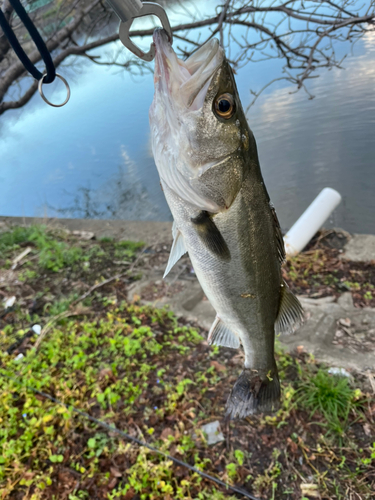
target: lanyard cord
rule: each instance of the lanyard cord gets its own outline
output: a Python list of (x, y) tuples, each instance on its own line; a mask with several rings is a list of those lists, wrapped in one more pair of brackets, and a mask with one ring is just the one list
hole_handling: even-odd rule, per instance
[[(19, 0), (9, 0), (20, 19), (29, 33), (37, 48), (46, 66), (46, 75), (43, 80), (43, 83), (50, 83), (54, 81), (56, 74), (55, 67), (51, 56), (41, 36), (22, 5)], [(13, 49), (26, 70), (37, 80), (41, 80), (43, 77), (43, 73), (41, 73), (31, 61), (21, 46), (15, 34), (1, 9), (0, 10), (0, 25), (4, 32), (4, 33)]]

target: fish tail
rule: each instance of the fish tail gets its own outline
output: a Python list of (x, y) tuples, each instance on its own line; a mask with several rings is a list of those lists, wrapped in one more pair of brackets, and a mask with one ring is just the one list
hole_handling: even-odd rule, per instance
[(244, 369), (234, 385), (227, 401), (226, 408), (226, 415), (233, 419), (241, 419), (256, 413), (276, 411), (279, 407), (280, 397), (280, 384), (276, 366), (272, 372), (263, 376), (256, 370), (248, 369)]

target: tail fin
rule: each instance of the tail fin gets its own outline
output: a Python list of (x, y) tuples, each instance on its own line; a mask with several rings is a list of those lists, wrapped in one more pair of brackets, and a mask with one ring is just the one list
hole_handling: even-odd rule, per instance
[(236, 381), (228, 398), (226, 406), (226, 415), (233, 419), (242, 419), (249, 415), (262, 412), (268, 412), (277, 410), (279, 406), (280, 394), (280, 384), (276, 368), (274, 373), (270, 376), (261, 377), (257, 371), (248, 369), (244, 370)]

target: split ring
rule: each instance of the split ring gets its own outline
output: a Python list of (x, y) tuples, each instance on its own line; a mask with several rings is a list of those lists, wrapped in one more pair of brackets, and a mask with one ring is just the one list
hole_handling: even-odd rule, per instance
[(63, 103), (58, 104), (54, 104), (49, 101), (45, 96), (43, 92), (42, 86), (44, 82), (44, 78), (48, 75), (47, 74), (46, 72), (39, 81), (38, 86), (38, 90), (43, 100), (48, 104), (53, 107), (61, 107), (63, 106), (69, 101), (70, 97), (70, 88), (68, 82), (60, 74), (56, 73), (56, 77), (57, 77), (63, 82), (65, 86), (67, 91), (67, 96)]

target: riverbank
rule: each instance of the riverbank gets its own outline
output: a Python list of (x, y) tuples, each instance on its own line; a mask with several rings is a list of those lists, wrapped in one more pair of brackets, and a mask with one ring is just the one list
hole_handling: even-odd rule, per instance
[[(281, 338), (282, 345), (290, 351), (302, 345), (321, 361), (359, 370), (368, 369), (375, 371), (375, 235), (352, 235), (341, 229), (319, 232), (300, 255), (287, 261), (284, 267), (284, 277), (293, 291), (298, 295), (307, 313), (307, 321), (294, 335)], [(208, 330), (214, 320), (215, 312), (205, 297), (192, 268), (189, 258), (185, 256), (176, 264), (166, 280), (162, 279), (169, 255), (172, 240), (171, 231), (172, 223), (165, 222), (70, 219), (57, 219), (0, 217), (0, 230), (21, 224), (27, 227), (37, 224), (44, 224), (48, 227), (60, 229), (74, 235), (96, 241), (107, 238), (116, 240), (141, 241), (146, 245), (137, 267), (141, 278), (127, 288), (126, 297), (131, 302), (136, 295), (142, 302), (160, 307), (169, 305), (173, 311)], [(343, 318), (349, 318), (350, 324), (348, 332), (341, 336), (338, 322)]]
[[(282, 384), (282, 407), (275, 415), (251, 417), (241, 422), (227, 422), (224, 417), (225, 400), (242, 366), (242, 352), (207, 346), (204, 320), (209, 323), (209, 305), (200, 291), (187, 257), (181, 260), (167, 284), (161, 281), (170, 246), (170, 232), (167, 240), (157, 239), (168, 226), (142, 234), (148, 245), (127, 241), (131, 233), (127, 222), (114, 224), (123, 241), (109, 237), (110, 223), (95, 220), (79, 226), (72, 220), (71, 232), (61, 229), (61, 221), (48, 221), (47, 228), (29, 224), (22, 228), (3, 218), (0, 236), (1, 350), (1, 429), (0, 494), (8, 499), (98, 499), (213, 499), (236, 498), (230, 492), (144, 449), (74, 412), (72, 406), (82, 411), (228, 483), (239, 486), (259, 498), (278, 500), (372, 498), (374, 489), (375, 383), (372, 367), (349, 365), (356, 346), (365, 344), (372, 333), (372, 307), (354, 307), (350, 300), (359, 290), (341, 290), (336, 284), (349, 281), (351, 265), (344, 265), (338, 282), (325, 283), (328, 266), (306, 273), (306, 285), (292, 278), (306, 272), (304, 260), (288, 261), (289, 285), (309, 288), (311, 279), (316, 281), (309, 293), (322, 293), (320, 299), (305, 297), (305, 306), (326, 307), (326, 314), (311, 327), (317, 332), (323, 331), (330, 317), (336, 326), (330, 347), (340, 353), (332, 367), (342, 369), (346, 354), (348, 363), (342, 377), (333, 376), (305, 342), (283, 349), (277, 341), (277, 358)], [(332, 246), (337, 237), (320, 238), (307, 251), (318, 252), (324, 263), (340, 263), (341, 248), (324, 247), (324, 240)], [(221, 432), (213, 445), (202, 431), (204, 424), (218, 421)], [(178, 299), (183, 314), (178, 318), (168, 309), (154, 308)], [(362, 332), (356, 331), (356, 314), (367, 314), (368, 323), (361, 322)], [(366, 273), (373, 263), (364, 263), (359, 271)], [(322, 340), (311, 335), (311, 343), (317, 346)], [(199, 307), (202, 312), (199, 322), (193, 319)], [(93, 223), (98, 224), (98, 233), (93, 235)], [(312, 313), (305, 325), (313, 325)], [(323, 346), (321, 355), (328, 351), (328, 343)]]

